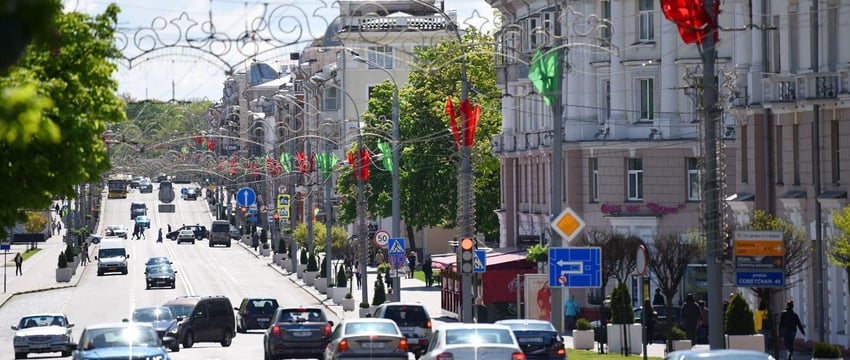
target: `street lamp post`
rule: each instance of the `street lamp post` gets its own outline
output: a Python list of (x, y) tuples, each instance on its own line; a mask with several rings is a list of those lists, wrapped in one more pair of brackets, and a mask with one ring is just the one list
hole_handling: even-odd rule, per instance
[[(398, 98), (399, 90), (399, 85), (392, 73), (385, 68), (360, 56), (354, 56), (354, 60), (374, 67), (386, 73), (392, 81), (394, 86), (393, 92), (392, 113), (392, 172), (391, 176), (392, 188), (392, 203), (391, 207), (392, 217), (392, 237), (401, 237), (400, 220), (400, 194), (399, 171), (399, 163), (400, 159), (399, 150), (400, 145), (399, 136), (399, 102)], [(393, 277), (393, 291), (392, 295), (393, 301), (400, 302), (401, 291), (400, 280), (398, 276)]]

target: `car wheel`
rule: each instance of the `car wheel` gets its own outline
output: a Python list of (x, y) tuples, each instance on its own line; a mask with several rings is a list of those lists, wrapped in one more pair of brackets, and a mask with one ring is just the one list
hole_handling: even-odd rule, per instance
[(237, 333), (246, 333), (246, 331), (241, 322), (237, 322)]
[(232, 334), (232, 330), (228, 329), (226, 330), (225, 331), (224, 337), (220, 342), (223, 347), (229, 347), (232, 343), (233, 336)]
[(268, 352), (264, 350), (264, 360), (270, 360), (272, 359)]
[(183, 347), (186, 348), (191, 348), (194, 344), (194, 335), (192, 331), (187, 331), (185, 335), (184, 334)]
[(98, 271), (97, 274), (97, 276), (101, 276), (104, 274), (100, 271)]
[(209, 242), (209, 247), (214, 247), (214, 244), (211, 242)]
[(176, 285), (176, 283), (174, 282), (172, 282), (171, 287), (171, 289), (175, 289)]
[(230, 248), (231, 246), (230, 242), (229, 241), (226, 245), (227, 248)]
[(146, 290), (148, 290), (152, 287), (151, 286), (148, 282), (148, 284), (146, 284)]
[(174, 346), (169, 349), (173, 352), (179, 352), (180, 348), (180, 345), (179, 344), (175, 344)]
[(67, 357), (71, 356), (72, 352), (70, 351), (62, 351), (61, 353), (61, 357)]
[(16, 352), (15, 355), (15, 359), (26, 359), (27, 357), (27, 353), (25, 352)]
[(192, 244), (194, 245), (195, 243), (194, 239), (191, 243)]

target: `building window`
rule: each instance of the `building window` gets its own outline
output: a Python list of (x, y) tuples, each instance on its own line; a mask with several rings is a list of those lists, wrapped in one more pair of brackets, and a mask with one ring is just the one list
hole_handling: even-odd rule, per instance
[(638, 79), (639, 85), (639, 99), (640, 115), (639, 122), (650, 122), (654, 120), (654, 79), (650, 78)]
[(323, 92), (322, 101), (323, 99), (323, 111), (334, 111), (338, 110), (338, 89), (334, 87), (326, 87)]
[(700, 189), (701, 179), (698, 160), (697, 158), (687, 158), (687, 197), (689, 201), (697, 201), (701, 200), (701, 193)]
[(639, 37), (638, 42), (649, 42), (654, 41), (654, 23), (653, 19), (654, 15), (654, 0), (639, 0)]
[(612, 33), (610, 26), (611, 16), (611, 0), (602, 0), (601, 3), (601, 9), (600, 13), (602, 14), (602, 18), (607, 21), (607, 26), (602, 31), (603, 44), (606, 46), (611, 45)]
[(599, 202), (599, 185), (598, 162), (598, 158), (590, 158), (590, 168), (591, 172), (590, 183), (590, 195), (591, 193), (590, 200), (592, 202)]
[(373, 64), (369, 64), (369, 68), (372, 69), (382, 68), (387, 69), (393, 69), (393, 51), (391, 47), (387, 46), (378, 46), (374, 47), (369, 47), (368, 56), (368, 60)]
[(839, 132), (839, 121), (831, 121), (831, 152), (832, 184), (839, 184), (841, 179), (840, 178), (840, 146), (841, 138)]
[(643, 200), (643, 174), (642, 159), (636, 158), (629, 158), (627, 161), (628, 189), (628, 201), (638, 201)]

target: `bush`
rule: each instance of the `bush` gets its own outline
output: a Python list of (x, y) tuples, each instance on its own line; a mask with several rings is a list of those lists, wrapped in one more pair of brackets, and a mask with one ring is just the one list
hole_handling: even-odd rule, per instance
[(587, 320), (583, 318), (579, 318), (576, 322), (576, 328), (579, 330), (590, 330), (593, 328), (592, 327), (591, 323)]
[(322, 253), (325, 252), (324, 244), (319, 244), (321, 245), (316, 245), (314, 249), (314, 252), (318, 253)]
[(672, 338), (672, 340), (686, 340), (687, 336), (686, 332), (682, 329), (674, 326), (671, 330)]
[(68, 263), (64, 252), (60, 252), (60, 253), (58, 257), (58, 268), (66, 268), (68, 267)]
[[(353, 299), (353, 295), (349, 292), (350, 293), (346, 293), (345, 298), (346, 299)], [(367, 306), (368, 308), (368, 304), (367, 302)]]
[[(336, 277), (336, 285), (337, 287), (341, 287), (343, 288), (347, 286), (347, 275), (344, 267), (340, 266), (338, 269)], [(347, 294), (350, 295), (350, 293)]]
[[(359, 307), (362, 308), (368, 308), (370, 307), (369, 303), (364, 301), (365, 302), (360, 302)], [(346, 294), (349, 295), (351, 295), (351, 293)]]
[(327, 262), (327, 256), (324, 256), (322, 259), (319, 271), (319, 276), (317, 277), (323, 278), (327, 278), (327, 272), (326, 268)]
[(539, 262), (547, 262), (548, 258), (549, 246), (541, 246), (540, 244), (536, 244), (527, 249), (526, 260), (534, 263)]
[(285, 253), (289, 253), (289, 249), (286, 246), (286, 244), (285, 239), (281, 238), (278, 241), (277, 253), (283, 254)]
[(841, 358), (841, 352), (838, 346), (831, 344), (827, 342), (817, 342), (812, 351), (812, 358), (822, 358), (837, 359)]
[(731, 299), (726, 311), (724, 321), (725, 329), (725, 333), (729, 335), (751, 335), (755, 334), (755, 329), (753, 313), (746, 301), (740, 293), (735, 293)]
[(310, 253), (308, 259), (307, 265), (306, 267), (306, 271), (315, 272), (319, 270), (315, 253)]
[(73, 246), (69, 244), (66, 248), (65, 252), (64, 252), (67, 264), (68, 263), (74, 262), (73, 261), (75, 254), (75, 250)]
[[(267, 245), (268, 243), (268, 234), (266, 229), (262, 229), (260, 236), (260, 241), (263, 245)], [(263, 248), (269, 248), (267, 247), (263, 246), (265, 247)]]
[(381, 273), (378, 273), (377, 279), (375, 280), (374, 287), (374, 293), (372, 303), (372, 305), (378, 306), (386, 302), (386, 293), (383, 280)]
[(633, 324), (635, 316), (631, 303), (629, 291), (627, 287), (624, 283), (619, 283), (614, 289), (611, 295), (611, 324)]
[(300, 264), (303, 265), (307, 265), (309, 260), (308, 257), (306, 248), (301, 248), (300, 255)]
[(386, 263), (383, 263), (377, 267), (377, 271), (379, 274), (383, 274), (384, 273), (390, 268), (390, 264)]

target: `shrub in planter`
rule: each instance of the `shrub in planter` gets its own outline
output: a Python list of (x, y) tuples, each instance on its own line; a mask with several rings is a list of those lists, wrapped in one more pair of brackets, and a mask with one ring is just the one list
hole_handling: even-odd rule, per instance
[[(361, 302), (359, 305), (360, 308), (365, 309), (370, 307), (370, 305), (369, 303), (364, 301), (365, 302)], [(347, 296), (352, 294), (348, 293)]]
[(58, 257), (58, 268), (67, 268), (68, 266), (68, 264), (65, 253), (61, 251)]
[(590, 330), (593, 328), (592, 327), (591, 323), (587, 320), (583, 318), (579, 318), (576, 322), (576, 328), (579, 330)]
[(672, 338), (672, 340), (686, 340), (687, 336), (686, 332), (682, 329), (674, 326), (671, 330)]
[(308, 259), (306, 269), (306, 271), (311, 272), (315, 272), (319, 270), (318, 267), (316, 256), (314, 253), (310, 253)]
[(300, 254), (299, 263), (302, 265), (307, 265), (309, 260), (306, 248), (302, 248), (300, 252)]
[[(337, 272), (336, 279), (336, 286), (342, 288), (346, 287), (347, 285), (347, 275), (345, 271), (344, 267), (340, 266)], [(351, 293), (348, 293), (347, 296), (351, 296)]]
[(725, 334), (730, 335), (752, 335), (756, 333), (754, 323), (753, 313), (746, 301), (740, 293), (735, 293), (731, 299), (726, 311), (724, 320)]
[(69, 246), (68, 244), (64, 253), (67, 262), (73, 262), (73, 261), (75, 254), (73, 245), (69, 244)]
[(327, 256), (326, 256), (322, 258), (322, 259), (319, 271), (319, 277), (322, 278), (327, 278), (327, 272), (326, 268), (327, 262)]
[(841, 352), (838, 346), (831, 344), (827, 342), (817, 342), (812, 351), (812, 358), (837, 359), (841, 358)]
[(634, 323), (634, 312), (631, 303), (629, 291), (624, 283), (619, 283), (614, 289), (611, 295), (611, 324), (630, 324)]
[(278, 253), (282, 254), (286, 253), (288, 254), (289, 253), (289, 249), (286, 247), (286, 243), (284, 239), (282, 238), (278, 240), (277, 254)]
[[(348, 299), (352, 299), (353, 297), (353, 295), (349, 292), (350, 293), (346, 293), (345, 298)], [(367, 304), (366, 308), (367, 306), (368, 308), (368, 304), (369, 303), (364, 303)]]
[(260, 236), (260, 243), (264, 245), (263, 248), (268, 249), (268, 236), (267, 231), (266, 229), (262, 229)]
[(378, 306), (386, 302), (386, 293), (383, 280), (381, 273), (378, 273), (377, 279), (375, 280), (374, 287), (374, 293), (372, 301), (372, 305)]

